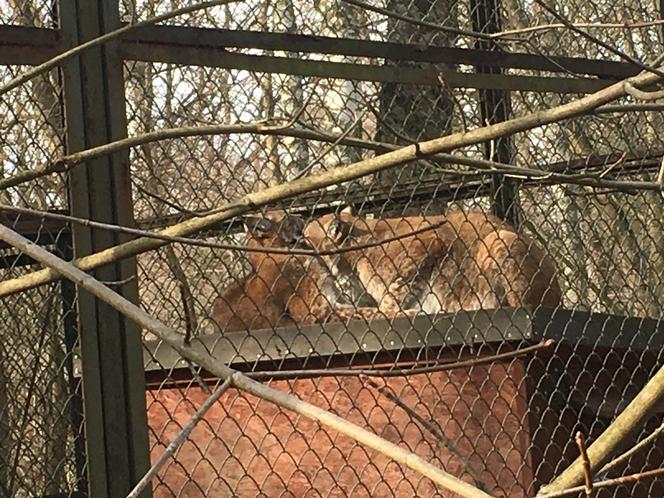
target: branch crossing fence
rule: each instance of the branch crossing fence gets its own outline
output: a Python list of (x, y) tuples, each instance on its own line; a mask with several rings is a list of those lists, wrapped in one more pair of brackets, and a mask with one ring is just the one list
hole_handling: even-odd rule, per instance
[[(659, 70), (664, 24), (661, 5), (636, 1), (392, 0), (213, 1), (97, 0), (91, 2), (1, 0), (0, 5), (0, 324), (0, 497), (246, 497), (560, 496), (572, 486), (586, 486), (586, 497), (664, 496), (664, 483), (656, 478), (664, 460), (661, 356), (664, 344), (664, 119)], [(117, 34), (13, 85), (21, 77), (62, 52), (121, 28)], [(103, 292), (68, 267), (49, 267), (70, 260), (107, 287)], [(21, 245), (14, 232), (61, 260)], [(354, 426), (381, 437), (375, 447)], [(131, 490), (157, 461), (142, 490)], [(308, 408), (309, 404), (338, 416), (334, 420)]]

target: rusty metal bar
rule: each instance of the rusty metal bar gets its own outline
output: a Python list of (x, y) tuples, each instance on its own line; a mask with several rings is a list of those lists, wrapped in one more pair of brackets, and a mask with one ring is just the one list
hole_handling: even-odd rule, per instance
[(619, 62), (567, 57), (544, 57), (532, 54), (464, 48), (413, 45), (396, 43), (295, 34), (171, 26), (146, 26), (138, 29), (123, 39), (123, 52), (134, 56), (143, 52), (142, 45), (169, 47), (204, 47), (214, 50), (222, 50), (228, 48), (253, 48), (271, 51), (289, 51), (301, 53), (334, 54), (339, 55), (432, 63), (482, 65), (489, 67), (524, 69), (539, 71), (561, 72), (561, 67), (575, 73), (592, 75), (612, 79), (618, 79), (634, 75), (640, 70), (631, 64)]

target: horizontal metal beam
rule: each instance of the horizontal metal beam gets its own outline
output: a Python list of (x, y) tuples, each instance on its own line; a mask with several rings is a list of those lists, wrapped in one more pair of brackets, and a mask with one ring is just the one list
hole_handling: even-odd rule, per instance
[(578, 159), (549, 163), (539, 167), (542, 171), (555, 172), (575, 172), (592, 173), (616, 162), (621, 162), (610, 175), (617, 177), (636, 174), (651, 170), (657, 170), (660, 166), (664, 150), (654, 151), (637, 156), (629, 156), (625, 157), (620, 153), (616, 152), (611, 154), (603, 155), (591, 155)]
[[(412, 323), (407, 319), (363, 321), (359, 320), (342, 323), (281, 328), (276, 330), (257, 330), (199, 336), (192, 341), (193, 347), (207, 350), (220, 360), (240, 370), (251, 371), (303, 368), (318, 368), (322, 365), (360, 366), (391, 358), (400, 362), (414, 362), (434, 359), (440, 355), (445, 356), (445, 349), (452, 351), (464, 346), (532, 342), (553, 339), (556, 343), (593, 348), (640, 352), (644, 351), (659, 352), (664, 345), (664, 324), (658, 320), (561, 309), (500, 308), (495, 310), (463, 311), (453, 314), (423, 315), (415, 318)], [(157, 340), (145, 343), (144, 362), (146, 372), (157, 371), (172, 371), (188, 367), (179, 354), (169, 346)]]
[[(621, 78), (637, 73), (637, 68), (624, 63), (577, 58), (548, 58), (530, 54), (510, 53), (448, 47), (430, 47), (382, 42), (275, 33), (163, 26), (146, 26), (126, 35), (121, 45), (121, 54), (125, 59), (191, 65), (198, 65), (263, 72), (358, 80), (439, 86), (441, 76), (451, 88), (465, 88), (563, 93), (591, 93), (605, 87), (608, 83), (599, 79), (464, 73), (453, 71), (441, 71), (435, 68), (421, 68), (306, 60), (291, 58), (241, 54), (225, 51), (229, 47), (340, 55), (445, 64), (465, 64), (559, 72), (564, 70), (611, 79)], [(19, 26), (0, 26), (0, 65), (36, 65), (61, 52), (63, 47), (59, 30)]]
[[(636, 74), (640, 68), (628, 63), (571, 57), (546, 57), (539, 55), (447, 47), (430, 46), (294, 34), (171, 26), (143, 26), (123, 37), (124, 50), (131, 53), (142, 45), (158, 45), (175, 50), (186, 47), (222, 50), (226, 48), (251, 48), (275, 51), (324, 54), (431, 63), (480, 65), (492, 67), (584, 74), (611, 79), (619, 79)], [(64, 50), (59, 30), (24, 26), (6, 25), (0, 27), (0, 65), (24, 64), (29, 65), (38, 64)]]
[[(312, 358), (324, 361), (333, 357), (345, 357), (345, 364), (360, 364), (380, 353), (394, 353), (402, 361), (413, 361), (431, 359), (429, 354), (432, 349), (449, 348), (510, 341), (519, 342), (532, 339), (530, 310), (506, 308), (495, 310), (419, 316), (411, 321), (406, 318), (373, 321), (355, 320), (349, 322), (281, 328), (277, 334), (271, 329), (200, 336), (191, 342), (195, 348), (204, 348), (218, 359), (237, 368), (252, 369), (259, 364), (272, 364), (276, 368), (285, 361)], [(145, 371), (177, 368), (185, 366), (179, 354), (160, 341), (147, 341), (144, 353)]]
[(634, 316), (624, 316), (563, 309), (542, 308), (533, 314), (532, 322), (533, 340), (553, 339), (558, 342), (576, 346), (580, 346), (595, 350), (599, 348), (621, 351), (629, 351), (633, 353), (650, 352), (659, 355), (664, 347), (664, 321), (652, 318), (645, 318)]
[[(69, 225), (64, 221), (23, 214), (15, 214), (4, 212), (0, 214), (0, 223), (13, 229), (22, 235), (39, 244), (49, 245), (54, 243), (57, 238), (69, 233)], [(64, 210), (54, 210), (50, 212), (57, 214), (69, 214)], [(0, 242), (0, 250), (11, 247), (4, 242)]]
[[(340, 204), (362, 205), (364, 213), (382, 210), (387, 202), (394, 206), (400, 203), (415, 205), (419, 202), (425, 204), (435, 200), (440, 201), (441, 206), (447, 201), (451, 201), (488, 194), (491, 184), (486, 178), (466, 180), (447, 181), (443, 183), (433, 178), (427, 182), (416, 182), (404, 183), (397, 186), (374, 187), (370, 194), (359, 185), (354, 189), (349, 189), (348, 186), (301, 195), (294, 199), (278, 204), (279, 207), (287, 208), (290, 213), (314, 217), (333, 212)], [(140, 220), (136, 221), (142, 229), (159, 229), (192, 218), (194, 214), (182, 213)], [(236, 218), (221, 223), (199, 233), (199, 236), (237, 233), (243, 230), (243, 225)]]
[(510, 91), (528, 91), (558, 93), (592, 93), (602, 89), (609, 85), (611, 81), (598, 79), (527, 76), (516, 76), (497, 74), (464, 73), (447, 70), (440, 70), (434, 67), (425, 68), (307, 60), (283, 57), (240, 54), (200, 45), (194, 46), (177, 45), (177, 49), (171, 45), (148, 43), (135, 44), (126, 42), (121, 45), (121, 55), (125, 59), (159, 63), (213, 67), (269, 73), (378, 82), (388, 82), (432, 86), (441, 86), (441, 78), (450, 88), (492, 89)]
[(491, 67), (574, 73), (592, 75), (611, 79), (631, 76), (640, 71), (638, 67), (627, 63), (580, 58), (560, 57), (547, 57), (532, 54), (409, 44), (283, 33), (169, 26), (144, 26), (125, 37), (125, 43), (137, 45), (144, 44), (178, 47), (207, 47), (211, 49), (238, 48), (251, 48), (275, 51), (324, 54), (432, 63), (480, 65)]
[(37, 65), (53, 57), (64, 50), (59, 30), (24, 26), (4, 25), (0, 27), (0, 65)]

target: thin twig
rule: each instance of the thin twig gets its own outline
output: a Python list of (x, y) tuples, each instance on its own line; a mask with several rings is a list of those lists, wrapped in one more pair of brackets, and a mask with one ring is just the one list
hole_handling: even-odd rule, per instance
[(326, 147), (313, 159), (294, 176), (295, 180), (304, 176), (336, 146), (347, 137), (356, 127), (365, 116), (366, 112), (361, 112), (358, 116), (339, 136), (338, 139), (331, 143)]
[(587, 453), (583, 434), (579, 431), (576, 435), (575, 439), (578, 447), (583, 465), (584, 479), (585, 482), (584, 489), (586, 497), (591, 498), (594, 496), (592, 475), (590, 462)]
[[(390, 124), (382, 115), (372, 102), (368, 99), (364, 99), (365, 104), (376, 120), (377, 124), (386, 129), (404, 144), (408, 144), (417, 146), (418, 141), (402, 133)], [(449, 154), (438, 154), (426, 159), (422, 158), (418, 162), (424, 166), (451, 174), (465, 174), (465, 172), (440, 168), (430, 162), (437, 159), (447, 163), (455, 163), (456, 161), (448, 160), (454, 157), (462, 157)], [(381, 145), (383, 151), (388, 150), (395, 150), (399, 147), (393, 144), (377, 142), (372, 142), (377, 145)], [(464, 114), (462, 111), (460, 114), (463, 122), (463, 130), (467, 131)], [(440, 73), (438, 78), (442, 85), (445, 85), (443, 75)], [(453, 92), (448, 92), (456, 104), (457, 100)], [(444, 89), (449, 87), (444, 86)], [(463, 162), (458, 163), (463, 165)]]
[(113, 281), (105, 280), (103, 282), (104, 284), (110, 287), (117, 287), (122, 286), (132, 281), (136, 278), (136, 275), (132, 275), (128, 277), (120, 280), (111, 280)]
[[(373, 115), (377, 122), (377, 125), (386, 129), (395, 137), (400, 140), (405, 144), (412, 145), (416, 145), (418, 141), (410, 137), (405, 135), (398, 130), (390, 124), (380, 111), (376, 108), (374, 104), (367, 99), (365, 99), (365, 104), (370, 111)], [(439, 76), (439, 82), (440, 80), (440, 75)]]
[[(489, 161), (493, 161), (495, 156), (496, 148), (496, 143), (495, 139), (491, 139), (489, 142), (489, 154), (488, 159)], [(490, 122), (487, 118), (485, 121), (485, 126), (490, 126)]]
[(198, 423), (205, 415), (210, 408), (217, 402), (227, 389), (231, 387), (233, 382), (233, 376), (230, 376), (223, 382), (219, 388), (214, 391), (198, 409), (187, 423), (162, 453), (156, 461), (131, 491), (126, 498), (138, 498), (142, 492), (163, 466), (173, 455), (178, 448), (186, 441), (193, 430)]
[(601, 172), (598, 176), (599, 179), (603, 179), (606, 176), (612, 171), (619, 165), (623, 164), (624, 161), (627, 155), (627, 151), (623, 152), (620, 158), (611, 164)]
[(230, 378), (233, 386), (286, 409), (290, 410), (339, 432), (380, 453), (424, 476), (443, 488), (467, 498), (491, 498), (486, 493), (427, 462), (420, 457), (338, 416), (292, 396), (255, 381), (232, 369), (211, 355), (208, 351), (195, 349), (184, 344), (182, 335), (153, 317), (141, 308), (104, 285), (72, 264), (61, 259), (5, 226), (0, 224), (0, 239), (43, 264), (117, 310), (142, 328), (149, 330), (184, 357), (190, 360), (211, 373), (225, 380)]
[(286, 123), (282, 125), (272, 126), (273, 127), (267, 126), (266, 129), (271, 130), (277, 131), (290, 128), (296, 123), (297, 123), (315, 96), (315, 92), (319, 82), (319, 80), (315, 80), (313, 87), (309, 96), (299, 109), (290, 117)]
[(75, 47), (60, 54), (14, 78), (4, 85), (0, 87), (0, 96), (1, 96), (23, 84), (31, 79), (52, 69), (66, 60), (75, 56), (86, 50), (118, 38), (135, 29), (143, 26), (155, 24), (175, 17), (216, 6), (234, 3), (241, 0), (210, 0), (174, 10), (161, 15), (150, 18), (135, 24), (129, 24), (123, 27), (100, 36)]
[(459, 100), (458, 96), (445, 77), (445, 73), (439, 72), (437, 78), (443, 90), (448, 96), (452, 102), (454, 106), (457, 106), (458, 114), (461, 120), (461, 126), (463, 131), (467, 132), (469, 129), (466, 116), (466, 113), (463, 106)]
[(150, 191), (147, 189), (139, 185), (135, 185), (135, 188), (140, 192), (172, 208), (181, 213), (189, 215), (195, 216), (198, 214), (194, 211), (189, 210), (171, 201), (162, 196)]
[[(622, 446), (624, 440), (632, 435), (637, 429), (656, 409), (660, 400), (664, 398), (664, 367), (661, 367), (650, 379), (641, 390), (595, 441), (588, 449), (588, 456), (591, 463), (591, 468), (598, 469), (607, 463), (616, 450)], [(553, 493), (570, 488), (583, 481), (583, 465), (580, 456), (549, 484), (540, 489), (542, 494)], [(598, 487), (596, 482), (593, 487)]]
[(555, 344), (555, 340), (549, 339), (536, 344), (517, 349), (513, 351), (462, 361), (438, 364), (430, 366), (410, 368), (370, 369), (307, 369), (247, 372), (247, 376), (256, 380), (279, 380), (306, 377), (324, 377), (361, 376), (377, 378), (400, 377), (461, 369), (508, 360), (544, 349), (549, 348)]
[(657, 177), (656, 181), (660, 186), (662, 197), (664, 197), (664, 157), (663, 155), (661, 162), (659, 171)]
[(573, 191), (569, 188), (563, 187), (563, 190), (566, 195), (574, 197), (583, 197), (599, 195), (605, 195), (617, 193), (622, 194), (631, 195), (635, 195), (635, 192), (631, 191), (626, 191), (622, 189), (606, 189), (600, 190), (591, 186), (592, 190)]
[(506, 30), (493, 33), (486, 33), (460, 29), (432, 22), (423, 21), (415, 18), (400, 14), (392, 10), (374, 6), (359, 0), (341, 0), (366, 10), (372, 11), (410, 24), (453, 34), (479, 39), (519, 43), (525, 41), (519, 37), (524, 34), (531, 36), (537, 32), (573, 28), (579, 29), (586, 28), (594, 28), (628, 30), (643, 29), (663, 25), (664, 20), (660, 19), (649, 21), (627, 21), (623, 23), (582, 22), (578, 23), (551, 23), (510, 30)]
[(628, 61), (641, 69), (641, 70), (650, 72), (664, 79), (664, 73), (657, 68), (643, 63), (622, 51), (577, 27), (565, 17), (557, 12), (554, 8), (550, 7), (544, 0), (533, 0), (563, 24), (564, 26), (585, 38), (595, 44), (605, 49), (624, 60)]
[(616, 467), (627, 461), (635, 454), (652, 443), (664, 433), (664, 423), (663, 423), (649, 435), (635, 445), (630, 449), (614, 459), (597, 472), (598, 475), (605, 475)]
[(360, 376), (360, 380), (364, 383), (374, 388), (382, 395), (406, 412), (410, 417), (416, 421), (431, 434), (451, 453), (462, 463), (466, 473), (471, 476), (478, 488), (483, 489), (484, 485), (476, 471), (471, 467), (470, 463), (461, 453), (459, 449), (435, 424), (421, 416), (418, 412), (403, 401), (395, 394), (392, 391), (384, 381), (381, 385), (367, 377)]
[(485, 33), (478, 32), (456, 28), (422, 20), (400, 14), (391, 10), (375, 6), (364, 2), (360, 0), (341, 0), (342, 2), (351, 4), (362, 9), (384, 15), (388, 17), (406, 22), (410, 24), (452, 34), (461, 35), (479, 39), (492, 40), (491, 36)]
[[(42, 360), (44, 352), (44, 346), (47, 341), (48, 332), (50, 328), (45, 322), (39, 328), (39, 338), (34, 345), (36, 353), (33, 358), (33, 364), (28, 366), (28, 374), (23, 379), (23, 386), (25, 393), (23, 400), (23, 412), (21, 415), (21, 421), (16, 420), (15, 422), (19, 427), (15, 428), (17, 434), (25, 434), (31, 420), (30, 416), (31, 412), (29, 408), (32, 404), (34, 399), (39, 396), (38, 387), (41, 383), (39, 374), (40, 370), (39, 366)], [(28, 451), (29, 446), (25, 438), (18, 438), (15, 444), (13, 464), (9, 463), (7, 458), (8, 467), (13, 469), (9, 477), (8, 489), (15, 492), (15, 481), (22, 478), (19, 463), (25, 455), (24, 450)], [(46, 311), (43, 316), (45, 321), (52, 315), (51, 310), (56, 294), (55, 292), (47, 293), (45, 298), (41, 303), (38, 313), (43, 309)]]
[[(386, 152), (402, 150), (402, 146), (352, 137), (343, 138), (339, 136), (306, 129), (285, 129), (278, 127), (267, 127), (262, 124), (251, 123), (245, 124), (166, 129), (139, 135), (82, 151), (65, 156), (47, 165), (0, 179), (0, 191), (55, 172), (64, 172), (83, 162), (136, 146), (158, 141), (175, 138), (233, 133), (277, 134), (297, 138), (308, 139), (370, 149), (379, 152)], [(445, 153), (436, 153), (415, 159), (429, 167), (436, 167), (429, 161), (437, 161), (476, 168), (489, 174), (519, 175), (526, 180), (553, 183), (568, 183), (603, 188), (630, 190), (660, 190), (659, 184), (652, 182), (631, 182), (609, 180), (605, 181), (599, 178), (586, 175), (578, 177), (492, 161)], [(202, 217), (217, 214), (247, 205), (241, 202), (202, 212), (191, 212), (192, 216)], [(465, 172), (460, 170), (456, 173), (461, 175), (480, 174), (476, 172)], [(169, 202), (171, 207), (178, 208), (176, 204), (159, 197), (164, 202)], [(145, 190), (145, 194), (158, 198), (155, 194)], [(413, 143), (413, 147), (419, 147), (418, 143)]]
[[(194, 303), (194, 298), (185, 273), (175, 253), (174, 247), (170, 245), (165, 247), (167, 264), (174, 277), (178, 282), (185, 321), (185, 330), (184, 343), (189, 345), (192, 337), (198, 327), (198, 323)], [(209, 386), (204, 382), (191, 361), (185, 360), (194, 380), (205, 393), (210, 394)]]
[[(639, 481), (650, 478), (657, 477), (664, 474), (664, 468), (659, 468), (653, 470), (636, 473), (616, 478), (599, 481), (593, 483), (594, 489), (600, 489), (618, 486), (628, 484), (632, 484)], [(585, 486), (586, 485), (563, 489), (558, 491), (536, 495), (536, 498), (559, 498), (570, 495), (575, 495), (585, 491)]]
[(180, 289), (183, 311), (185, 318), (185, 343), (189, 343), (198, 326), (198, 323), (195, 311), (194, 298), (186, 275), (176, 254), (172, 246), (166, 246), (166, 258), (167, 264), (174, 278), (178, 281)]
[[(404, 144), (407, 144), (417, 146), (418, 141), (402, 133), (391, 125), (376, 108), (374, 104), (367, 99), (365, 99), (365, 104), (376, 120), (377, 125), (386, 129)], [(437, 167), (426, 159), (422, 158), (418, 162), (425, 166), (432, 168)], [(392, 145), (392, 150), (396, 150), (398, 146)]]
[[(617, 29), (622, 30), (633, 30), (647, 28), (657, 26), (664, 24), (664, 20), (659, 19), (652, 21), (627, 21), (623, 23), (590, 22), (570, 23), (573, 27), (581, 29), (586, 28)], [(501, 38), (507, 36), (511, 37), (516, 35), (529, 34), (542, 31), (547, 31), (561, 29), (569, 29), (569, 25), (561, 23), (553, 23), (531, 26), (524, 28), (503, 31), (491, 34), (491, 38)]]
[(81, 151), (69, 154), (37, 168), (0, 179), (0, 190), (16, 186), (27, 181), (55, 173), (67, 172), (77, 165), (90, 160), (134, 147), (172, 138), (181, 138), (193, 136), (203, 136), (227, 134), (252, 133), (260, 133), (270, 135), (284, 134), (284, 128), (280, 126), (270, 126), (265, 119), (253, 122), (227, 125), (214, 125), (165, 129), (146, 133), (122, 139)]
[(424, 227), (386, 238), (356, 245), (351, 245), (332, 249), (320, 250), (296, 248), (260, 247), (212, 242), (194, 238), (166, 235), (162, 232), (158, 232), (99, 222), (74, 216), (35, 210), (28, 208), (0, 204), (0, 211), (6, 211), (36, 216), (43, 219), (48, 218), (75, 223), (86, 227), (139, 236), (149, 239), (160, 240), (165, 242), (178, 243), (200, 247), (271, 254), (314, 256), (327, 256), (341, 254), (376, 247), (436, 230), (446, 223), (446, 220), (437, 221)]

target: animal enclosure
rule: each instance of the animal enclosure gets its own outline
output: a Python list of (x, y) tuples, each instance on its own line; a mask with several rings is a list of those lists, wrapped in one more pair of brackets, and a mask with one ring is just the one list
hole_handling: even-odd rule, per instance
[[(196, 358), (209, 358), (375, 434), (488, 496), (533, 497), (594, 481), (598, 497), (664, 496), (663, 481), (642, 476), (619, 484), (601, 482), (663, 467), (661, 388), (664, 293), (664, 104), (659, 104), (663, 11), (658, 2), (584, 0), (244, 1), (223, 2), (103, 0), (85, 2), (0, 0), (0, 162), (1, 224), (78, 267), (179, 334), (176, 342), (58, 272), (2, 233), (0, 283), (0, 496), (17, 497), (126, 497), (224, 380)], [(333, 427), (326, 418), (276, 404), (237, 383), (226, 389), (139, 496), (171, 497), (460, 496), (414, 466)], [(116, 37), (73, 54), (24, 82), (14, 81), (54, 56), (123, 27)], [(579, 431), (588, 447), (590, 471), (573, 464), (580, 453)]]

